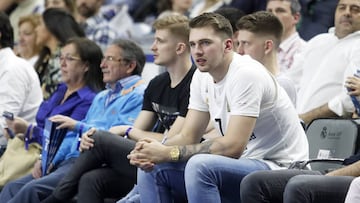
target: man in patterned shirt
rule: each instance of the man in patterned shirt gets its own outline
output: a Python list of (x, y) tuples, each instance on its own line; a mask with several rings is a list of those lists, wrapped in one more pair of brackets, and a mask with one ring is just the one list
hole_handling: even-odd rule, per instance
[(266, 10), (273, 13), (281, 22), (284, 28), (284, 32), (282, 37), (282, 41), (279, 47), (278, 54), (278, 61), (281, 72), (286, 73), (292, 80), (293, 78), (287, 73), (292, 71), (291, 68), (294, 59), (294, 55), (299, 52), (306, 43), (299, 35), (296, 29), (296, 25), (300, 20), (300, 14), (301, 6), (298, 0), (268, 0)]
[(109, 21), (105, 17), (100, 11), (100, 9), (103, 3), (103, 0), (76, 0), (77, 13), (75, 17), (78, 23), (82, 26), (87, 37), (97, 43), (103, 50), (111, 44), (113, 40), (117, 38), (125, 35), (115, 30), (109, 26)]

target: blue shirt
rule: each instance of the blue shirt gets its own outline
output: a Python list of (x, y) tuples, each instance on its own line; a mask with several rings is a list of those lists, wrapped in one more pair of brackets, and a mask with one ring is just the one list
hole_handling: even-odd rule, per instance
[(93, 100), (96, 95), (96, 93), (87, 86), (84, 87), (75, 92), (71, 95), (61, 104), (67, 89), (67, 86), (63, 83), (61, 83), (51, 97), (47, 100), (42, 102), (37, 113), (36, 118), (37, 126), (35, 126), (33, 132), (31, 142), (35, 141), (41, 144), (42, 142), (43, 129), (45, 124), (45, 119), (58, 114), (71, 117), (76, 120), (80, 120), (84, 118)]
[(52, 162), (55, 167), (60, 162), (79, 155), (78, 148), (78, 139), (80, 129), (82, 125), (82, 132), (86, 132), (92, 127), (102, 130), (107, 130), (113, 126), (122, 125), (132, 125), (142, 108), (143, 96), (146, 86), (141, 80), (140, 76), (134, 75), (118, 81), (114, 90), (109, 88), (97, 94), (84, 120), (77, 122), (74, 131), (68, 132)]

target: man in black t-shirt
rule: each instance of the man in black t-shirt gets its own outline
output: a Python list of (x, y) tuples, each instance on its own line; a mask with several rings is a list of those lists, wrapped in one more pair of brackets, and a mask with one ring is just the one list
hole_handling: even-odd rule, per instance
[(167, 72), (163, 73), (151, 80), (145, 92), (142, 110), (136, 120), (133, 126), (117, 126), (110, 129), (110, 133), (108, 132), (92, 130), (90, 133), (83, 134), (80, 149), (83, 153), (79, 157), (67, 176), (62, 180), (51, 196), (47, 198), (44, 202), (66, 202), (70, 199), (78, 192), (78, 200), (85, 202), (98, 202), (108, 197), (115, 198), (119, 198), (127, 194), (136, 182), (136, 167), (129, 164), (127, 156), (134, 147), (136, 141), (145, 138), (152, 138), (161, 141), (166, 141), (166, 135), (175, 134), (180, 131), (186, 115), (190, 91), (190, 84), (195, 68), (191, 61), (190, 54), (190, 49), (188, 45), (189, 37), (188, 18), (178, 15), (171, 15), (162, 18), (155, 21), (154, 25), (155, 33), (155, 39), (151, 47), (154, 54), (154, 63), (166, 67)]

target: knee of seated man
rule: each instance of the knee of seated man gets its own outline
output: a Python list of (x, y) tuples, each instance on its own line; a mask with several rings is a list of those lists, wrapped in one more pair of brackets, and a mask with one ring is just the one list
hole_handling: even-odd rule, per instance
[(284, 195), (287, 194), (287, 195), (294, 194), (301, 194), (304, 190), (305, 189), (310, 189), (307, 185), (306, 183), (310, 183), (309, 182), (308, 176), (302, 175), (298, 175), (291, 178), (286, 185), (284, 193)]
[(212, 155), (204, 154), (198, 154), (193, 156), (187, 161), (185, 169), (185, 174), (188, 170), (188, 172), (202, 172), (211, 168), (211, 167), (213, 160), (211, 156)]
[(90, 187), (90, 188), (95, 185), (96, 182), (97, 184), (97, 177), (93, 175), (90, 173), (86, 173), (82, 175), (79, 182), (79, 187), (82, 188), (87, 187), (85, 188)]
[(241, 188), (250, 188), (256, 185), (259, 185), (264, 179), (263, 175), (263, 171), (257, 171), (249, 174), (244, 177), (241, 182)]

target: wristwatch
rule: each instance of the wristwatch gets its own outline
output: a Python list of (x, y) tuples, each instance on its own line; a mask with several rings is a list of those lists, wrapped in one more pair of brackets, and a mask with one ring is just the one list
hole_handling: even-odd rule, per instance
[(175, 162), (179, 160), (180, 155), (180, 151), (178, 146), (174, 146), (174, 148), (173, 146), (170, 152), (171, 161), (174, 161)]

